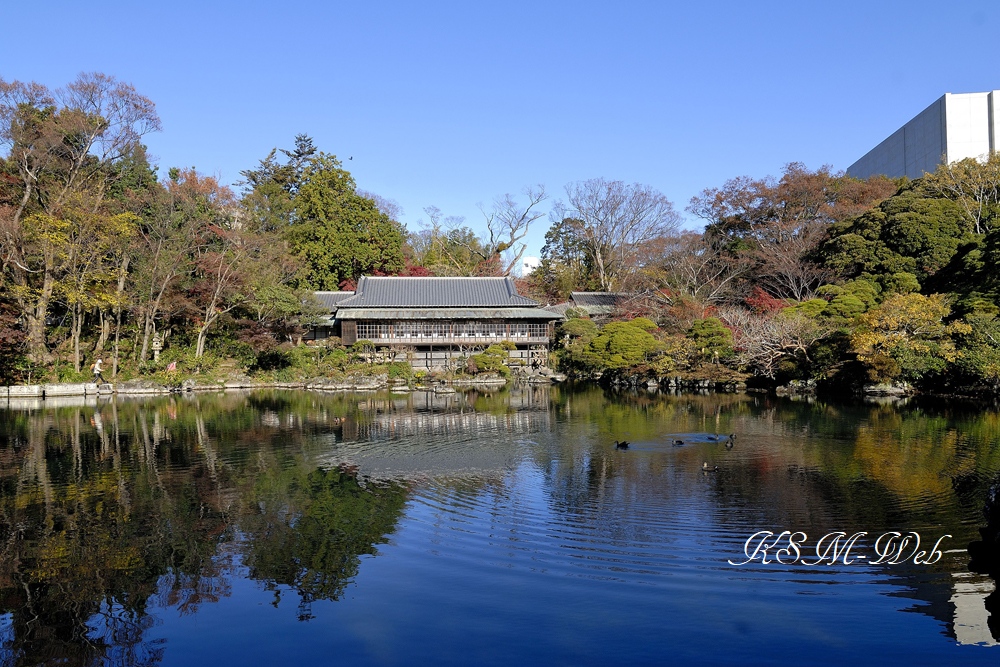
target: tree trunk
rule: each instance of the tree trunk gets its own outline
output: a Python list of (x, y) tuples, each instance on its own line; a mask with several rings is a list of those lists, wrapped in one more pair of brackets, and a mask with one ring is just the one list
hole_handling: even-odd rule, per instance
[(116, 378), (119, 364), (119, 347), (121, 323), (121, 310), (119, 307), (116, 313), (115, 336), (114, 334), (113, 353), (112, 379)]
[(49, 360), (49, 355), (45, 328), (48, 311), (48, 305), (51, 299), (54, 283), (51, 272), (46, 270), (43, 280), (42, 288), (32, 307), (24, 313), (27, 332), (27, 339), (29, 350), (29, 357), (32, 361), (44, 363)]
[(202, 357), (204, 353), (207, 331), (209, 325), (207, 323), (199, 329), (195, 358), (198, 359)]
[(148, 308), (144, 318), (143, 338), (138, 362), (142, 363), (146, 361), (149, 350), (150, 341), (152, 336), (155, 332), (155, 318), (157, 314), (165, 292), (175, 274), (170, 274), (163, 282), (157, 295)]
[(100, 328), (100, 334), (94, 349), (95, 354), (103, 352), (105, 346), (111, 335), (111, 320), (103, 310), (99, 310)]
[(218, 314), (212, 314), (206, 318), (204, 324), (200, 327), (198, 335), (195, 358), (197, 359), (202, 357), (204, 353), (207, 336), (207, 331), (218, 317)]
[(112, 378), (116, 378), (119, 364), (119, 348), (122, 306), (126, 279), (130, 258), (128, 254), (124, 254), (122, 258), (117, 289), (117, 297), (115, 305), (115, 331), (113, 351), (112, 370)]
[(45, 314), (48, 308), (44, 306), (41, 310), (43, 314), (41, 318), (37, 317), (36, 312), (27, 312), (24, 314), (29, 352), (28, 356), (31, 361), (38, 363), (43, 363), (48, 360), (48, 352), (45, 333)]
[(82, 327), (82, 323), (83, 315), (79, 303), (74, 303), (72, 310), (72, 318), (71, 331), (72, 331), (74, 370), (78, 374), (80, 371), (81, 364), (80, 351), (80, 339)]
[(151, 313), (147, 312), (144, 321), (143, 336), (138, 359), (140, 363), (146, 362), (151, 337), (154, 332), (154, 320)]

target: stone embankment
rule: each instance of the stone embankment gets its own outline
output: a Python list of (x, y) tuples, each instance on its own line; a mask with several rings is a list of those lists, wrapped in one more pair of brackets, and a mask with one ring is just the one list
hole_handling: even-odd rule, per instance
[[(162, 395), (184, 392), (215, 391), (234, 389), (302, 389), (320, 391), (375, 391), (387, 389), (400, 393), (410, 391), (408, 380), (398, 378), (390, 379), (386, 374), (364, 375), (359, 374), (340, 379), (321, 377), (295, 382), (259, 382), (245, 376), (236, 376), (225, 381), (200, 383), (193, 379), (184, 380), (180, 385), (166, 386), (147, 379), (130, 380), (112, 385), (108, 383), (44, 384), (7, 387), (0, 385), (0, 400), (5, 402), (9, 399), (49, 399), (57, 397), (90, 397), (118, 395)], [(496, 388), (504, 386), (509, 380), (496, 375), (436, 381), (428, 383), (417, 383), (417, 388), (430, 389), (439, 393), (454, 392), (453, 386), (483, 387)], [(546, 383), (563, 381), (565, 376), (550, 371), (546, 373), (535, 373), (525, 378), (532, 383)]]
[(83, 383), (75, 384), (60, 384), (26, 385), (6, 387), (0, 387), (0, 399), (9, 398), (36, 398), (74, 396), (94, 396), (113, 393), (113, 387), (109, 384)]
[(746, 383), (741, 381), (718, 381), (705, 379), (667, 378), (647, 378), (635, 376), (616, 376), (598, 378), (603, 384), (634, 389), (645, 388), (651, 391), (692, 392), (704, 392), (709, 391), (733, 393), (746, 391), (747, 387)]

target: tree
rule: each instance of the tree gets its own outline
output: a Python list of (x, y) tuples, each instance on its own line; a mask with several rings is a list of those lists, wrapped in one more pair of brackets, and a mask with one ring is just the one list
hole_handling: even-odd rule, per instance
[(301, 184), (294, 198), (295, 220), (286, 233), (292, 252), (303, 262), (305, 282), (313, 289), (336, 290), (343, 281), (356, 280), (362, 275), (371, 274), (393, 275), (405, 268), (402, 249), (405, 236), (401, 226), (379, 210), (373, 201), (357, 194), (354, 180), (334, 156), (319, 152), (308, 160), (302, 174)]
[(486, 254), (476, 233), (470, 228), (464, 225), (464, 218), (457, 216), (444, 217), (439, 208), (431, 206), (424, 209), (429, 219), (429, 223), (419, 222), (421, 229), (411, 234), (409, 238), (410, 250), (416, 263), (425, 267), (436, 276), (473, 276), (478, 275), (483, 258)]
[(970, 334), (971, 326), (959, 320), (946, 325), (945, 320), (952, 312), (945, 295), (937, 294), (927, 296), (912, 293), (892, 295), (877, 308), (859, 316), (859, 326), (851, 337), (852, 349), (868, 368), (869, 377), (876, 382), (885, 382), (900, 379), (913, 382), (929, 373), (940, 373), (958, 357), (952, 334)]
[(993, 228), (1000, 217), (1000, 153), (991, 153), (985, 161), (981, 162), (973, 158), (947, 163), (942, 163), (933, 174), (928, 174), (923, 178), (931, 190), (957, 202), (973, 225), (974, 234), (985, 234)]
[(596, 274), (596, 282), (602, 291), (614, 291), (623, 287), (639, 268), (635, 260), (646, 244), (656, 239), (672, 235), (678, 227), (680, 220), (671, 203), (663, 194), (648, 186), (598, 178), (567, 185), (566, 190), (570, 209), (558, 216), (562, 218), (571, 217), (581, 221), (580, 235)]
[(658, 281), (675, 298), (687, 298), (701, 304), (717, 304), (732, 300), (739, 292), (741, 279), (753, 269), (754, 261), (748, 252), (731, 249), (726, 238), (713, 230), (707, 230), (703, 233), (686, 232), (671, 238), (658, 261), (657, 274)]
[[(30, 356), (36, 359), (48, 357), (45, 322), (56, 279), (54, 254), (56, 250), (48, 241), (60, 242), (61, 237), (34, 236), (34, 250), (27, 247), (25, 217), (36, 214), (46, 216), (46, 227), (52, 231), (66, 215), (66, 209), (80, 203), (84, 197), (91, 211), (98, 210), (110, 187), (128, 171), (129, 161), (144, 135), (160, 128), (153, 103), (129, 85), (101, 73), (82, 74), (65, 88), (53, 92), (38, 83), (6, 82), (0, 79), (0, 145), (6, 146), (9, 152), (2, 166), (2, 172), (15, 180), (17, 188), (8, 206), (0, 206), (2, 237), (0, 247), (4, 267), (11, 275), (26, 324)], [(42, 263), (32, 265), (32, 252)]]
[(136, 258), (130, 278), (132, 314), (140, 321), (142, 338), (137, 357), (140, 363), (147, 360), (151, 341), (167, 300), (182, 278), (192, 270), (194, 259), (197, 255), (203, 227), (213, 223), (217, 204), (231, 204), (231, 199), (213, 178), (201, 178), (194, 169), (184, 170), (173, 168), (162, 186), (156, 190), (147, 214), (139, 226), (136, 245)]
[(827, 267), (843, 278), (868, 277), (884, 283), (885, 277), (900, 273), (912, 273), (918, 282), (929, 289), (941, 288), (941, 279), (946, 277), (949, 282), (955, 279), (954, 266), (980, 246), (981, 240), (976, 238), (972, 222), (957, 202), (943, 197), (925, 182), (916, 181), (900, 188), (898, 192), (859, 217), (831, 225), (827, 239), (817, 248), (817, 258)]
[(17, 311), (13, 304), (0, 297), (0, 384), (7, 385), (16, 384), (21, 378), (21, 371), (25, 358), (25, 339), (24, 334), (17, 325)]
[(273, 259), (267, 251), (270, 239), (233, 226), (212, 225), (204, 229), (199, 254), (195, 261), (195, 281), (189, 291), (198, 310), (195, 359), (204, 355), (208, 331), (223, 316), (238, 308), (253, 303), (255, 298), (255, 278), (269, 269)]
[(250, 225), (258, 232), (283, 231), (296, 221), (294, 199), (301, 184), (306, 166), (317, 151), (311, 138), (303, 133), (295, 136), (295, 146), (292, 150), (280, 149), (280, 153), (286, 157), (284, 164), (277, 159), (278, 149), (273, 149), (259, 164), (257, 169), (242, 171), (244, 192), (241, 202)]
[(961, 369), (976, 379), (986, 382), (990, 388), (996, 391), (1000, 388), (1000, 319), (995, 312), (976, 311), (966, 316), (965, 321), (970, 327), (965, 333), (958, 336), (961, 355), (958, 359), (958, 364)]
[(541, 250), (541, 263), (529, 277), (532, 284), (542, 293), (554, 301), (567, 300), (573, 291), (590, 291), (596, 288), (590, 254), (587, 251), (582, 232), (583, 224), (581, 220), (556, 214), (549, 229), (545, 235), (545, 242)]
[(525, 252), (526, 244), (521, 241), (527, 234), (532, 223), (544, 214), (537, 208), (547, 197), (543, 185), (525, 188), (523, 192), (526, 198), (526, 203), (520, 203), (512, 194), (506, 194), (495, 199), (490, 210), (480, 206), (485, 219), (486, 230), (479, 240), (483, 267), (482, 275), (492, 275), (509, 276)]
[(754, 284), (762, 286), (775, 296), (800, 300), (810, 298), (816, 288), (833, 277), (832, 268), (814, 260), (812, 253), (824, 237), (830, 224), (858, 215), (876, 201), (889, 195), (896, 187), (895, 183), (882, 177), (862, 181), (831, 172), (828, 166), (812, 172), (799, 163), (789, 163), (780, 179), (742, 177), (729, 180), (720, 188), (710, 188), (691, 200), (688, 210), (708, 223), (708, 232), (730, 239), (729, 251), (747, 253), (757, 263), (749, 277)]
[[(108, 322), (109, 311), (122, 307), (124, 300), (123, 290), (119, 286), (128, 271), (127, 248), (136, 231), (138, 219), (132, 212), (113, 215), (90, 214), (77, 210), (69, 216), (65, 249), (65, 275), (56, 285), (57, 293), (71, 313), (71, 331), (74, 371), (81, 372), (80, 340), (85, 316), (89, 311), (97, 310), (103, 322)], [(102, 326), (102, 333), (106, 335), (106, 329)]]
[(510, 276), (525, 252), (526, 245), (522, 240), (527, 234), (532, 223), (544, 214), (537, 209), (547, 196), (542, 185), (524, 189), (525, 202), (509, 194), (497, 197), (490, 208), (479, 206), (484, 217), (485, 231), (478, 235), (464, 223), (465, 219), (460, 216), (443, 217), (439, 208), (431, 206), (424, 209), (431, 222), (411, 237), (411, 244), (422, 264), (432, 269), (436, 275), (457, 276)]
[(733, 331), (733, 343), (735, 350), (735, 361), (740, 367), (772, 379), (778, 375), (783, 361), (801, 360), (809, 363), (809, 350), (812, 345), (830, 333), (830, 328), (822, 323), (799, 312), (768, 312), (756, 313), (740, 308), (727, 308), (719, 312), (719, 318)]

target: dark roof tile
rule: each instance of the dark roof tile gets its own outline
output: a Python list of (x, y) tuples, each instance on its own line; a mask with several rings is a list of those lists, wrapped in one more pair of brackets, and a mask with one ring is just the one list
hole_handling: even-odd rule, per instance
[(402, 307), (527, 307), (537, 306), (537, 302), (518, 295), (512, 278), (476, 277), (362, 277), (358, 283), (355, 296), (340, 302), (339, 307), (345, 308)]
[(341, 302), (355, 295), (354, 291), (318, 291), (313, 293), (320, 303), (331, 311), (336, 310)]
[(579, 307), (596, 306), (605, 306), (614, 307), (620, 302), (626, 300), (634, 295), (633, 294), (617, 292), (571, 292), (571, 298), (575, 306)]

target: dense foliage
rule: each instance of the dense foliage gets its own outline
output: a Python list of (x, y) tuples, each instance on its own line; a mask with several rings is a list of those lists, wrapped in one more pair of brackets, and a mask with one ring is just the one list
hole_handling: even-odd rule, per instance
[[(1000, 258), (1000, 156), (984, 160), (962, 160), (915, 181), (857, 180), (822, 169), (814, 173), (797, 164), (789, 165), (780, 179), (736, 178), (693, 199), (689, 210), (707, 221), (706, 231), (662, 238), (660, 255), (646, 255), (635, 297), (655, 295), (654, 304), (643, 311), (660, 325), (651, 335), (657, 344), (644, 347), (629, 338), (630, 355), (596, 353), (622, 337), (621, 324), (570, 320), (562, 326), (561, 361), (569, 372), (621, 375), (623, 368), (634, 378), (666, 376), (683, 380), (729, 381), (739, 376), (760, 381), (819, 380), (821, 384), (856, 387), (868, 383), (896, 383), (967, 392), (1000, 387), (1000, 285), (994, 268)], [(595, 287), (573, 231), (580, 223), (565, 217), (552, 226), (538, 283), (543, 290), (560, 296)], [(720, 366), (737, 375), (719, 374)], [(632, 315), (619, 307), (619, 318)]]
[[(457, 276), (511, 275), (525, 250), (524, 238), (549, 196), (540, 185), (483, 205), (481, 232), (431, 206), (425, 210), (430, 221), (409, 233), (398, 220), (399, 208), (393, 201), (360, 190), (344, 164), (300, 134), (291, 149), (275, 149), (243, 174), (238, 192), (192, 169), (170, 168), (161, 176), (147, 159), (142, 139), (160, 128), (154, 104), (131, 86), (104, 74), (85, 74), (56, 92), (36, 83), (0, 81), (0, 295), (0, 384), (39, 379), (83, 380), (88, 363), (105, 355), (111, 376), (161, 373), (165, 362), (194, 373), (227, 360), (243, 372), (341, 372), (345, 366), (318, 362), (327, 352), (299, 354), (292, 350), (322, 313), (311, 292), (352, 288), (361, 275)], [(703, 232), (682, 231), (673, 204), (650, 186), (597, 178), (566, 185), (564, 201), (553, 202), (540, 267), (519, 281), (521, 292), (553, 305), (576, 291), (611, 291), (621, 295), (615, 312), (590, 322), (586, 310), (569, 309), (556, 346), (563, 369), (580, 375), (673, 377), (726, 382), (750, 378), (774, 383), (797, 379), (852, 385), (884, 381), (996, 389), (1000, 384), (1000, 224), (1000, 156), (955, 162), (917, 180), (859, 179), (791, 162), (779, 177), (736, 177), (693, 198), (686, 210), (706, 223)], [(469, 349), (464, 370), (508, 375), (511, 361), (506, 349)], [(154, 347), (165, 351), (153, 365)]]

